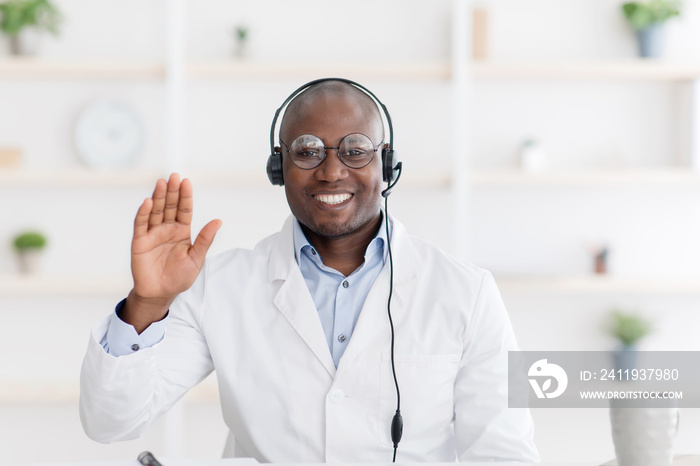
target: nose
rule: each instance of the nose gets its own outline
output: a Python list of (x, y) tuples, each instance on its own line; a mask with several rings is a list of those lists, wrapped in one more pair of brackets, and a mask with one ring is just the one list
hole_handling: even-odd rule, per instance
[(348, 176), (348, 167), (344, 165), (338, 156), (338, 149), (334, 148), (326, 148), (326, 156), (322, 162), (317, 168), (315, 174), (318, 180), (333, 182), (341, 180)]

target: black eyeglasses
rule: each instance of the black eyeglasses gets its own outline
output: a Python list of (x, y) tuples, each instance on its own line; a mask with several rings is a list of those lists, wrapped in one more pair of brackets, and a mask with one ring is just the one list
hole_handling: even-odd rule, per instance
[(338, 156), (342, 163), (351, 168), (358, 169), (367, 166), (372, 160), (375, 153), (383, 143), (382, 141), (377, 148), (375, 147), (369, 137), (361, 133), (352, 133), (342, 138), (338, 147), (325, 147), (323, 142), (319, 137), (309, 134), (303, 134), (294, 139), (289, 147), (280, 139), (281, 144), (285, 146), (293, 163), (298, 167), (304, 169), (312, 169), (320, 165), (326, 157), (328, 149), (334, 149), (338, 151)]

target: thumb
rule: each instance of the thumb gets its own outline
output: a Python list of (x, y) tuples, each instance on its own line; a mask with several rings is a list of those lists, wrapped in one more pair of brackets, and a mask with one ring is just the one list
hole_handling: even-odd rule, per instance
[(204, 226), (198, 235), (193, 245), (190, 249), (189, 254), (193, 261), (201, 268), (204, 262), (207, 252), (212, 244), (216, 234), (222, 225), (222, 221), (217, 219), (210, 222)]

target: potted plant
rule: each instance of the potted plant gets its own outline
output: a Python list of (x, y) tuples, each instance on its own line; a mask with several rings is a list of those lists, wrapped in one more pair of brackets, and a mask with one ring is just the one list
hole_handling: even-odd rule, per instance
[(39, 33), (46, 31), (57, 36), (61, 17), (57, 8), (48, 0), (8, 0), (0, 4), (0, 31), (9, 38), (10, 53), (14, 55), (34, 55), (38, 50), (38, 41)]
[(645, 2), (628, 2), (623, 4), (622, 8), (625, 18), (635, 31), (638, 45), (639, 55), (645, 58), (653, 58), (662, 56), (663, 36), (663, 26), (668, 19), (680, 15), (680, 0), (650, 0)]
[(47, 243), (46, 237), (41, 233), (34, 231), (28, 231), (18, 234), (13, 241), (13, 246), (18, 258), (19, 270), (22, 273), (34, 273), (38, 270), (41, 252), (45, 247)]
[(651, 322), (636, 313), (632, 313), (624, 312), (618, 309), (614, 309), (611, 313), (611, 322), (609, 328), (610, 333), (618, 340), (620, 344), (618, 349), (614, 354), (616, 369), (633, 369), (636, 364), (636, 351), (639, 340), (646, 336), (651, 332), (652, 328)]
[(235, 45), (234, 54), (235, 58), (240, 60), (247, 58), (247, 46), (249, 30), (247, 26), (242, 24), (235, 27), (233, 34), (235, 39)]

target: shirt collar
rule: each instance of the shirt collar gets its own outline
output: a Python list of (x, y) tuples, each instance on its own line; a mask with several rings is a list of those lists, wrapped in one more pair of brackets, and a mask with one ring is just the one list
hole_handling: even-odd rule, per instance
[[(310, 243), (304, 233), (297, 219), (294, 217), (293, 226), (293, 238), (295, 258), (298, 265), (300, 263), (300, 259), (303, 255), (310, 258), (319, 264), (323, 263), (318, 253), (314, 254), (311, 252), (316, 249)], [(364, 257), (366, 262), (368, 258), (379, 252), (381, 253), (382, 261), (385, 261), (388, 254), (386, 238), (386, 216), (381, 210), (382, 220), (379, 229), (376, 235), (371, 241), (366, 249)]]

